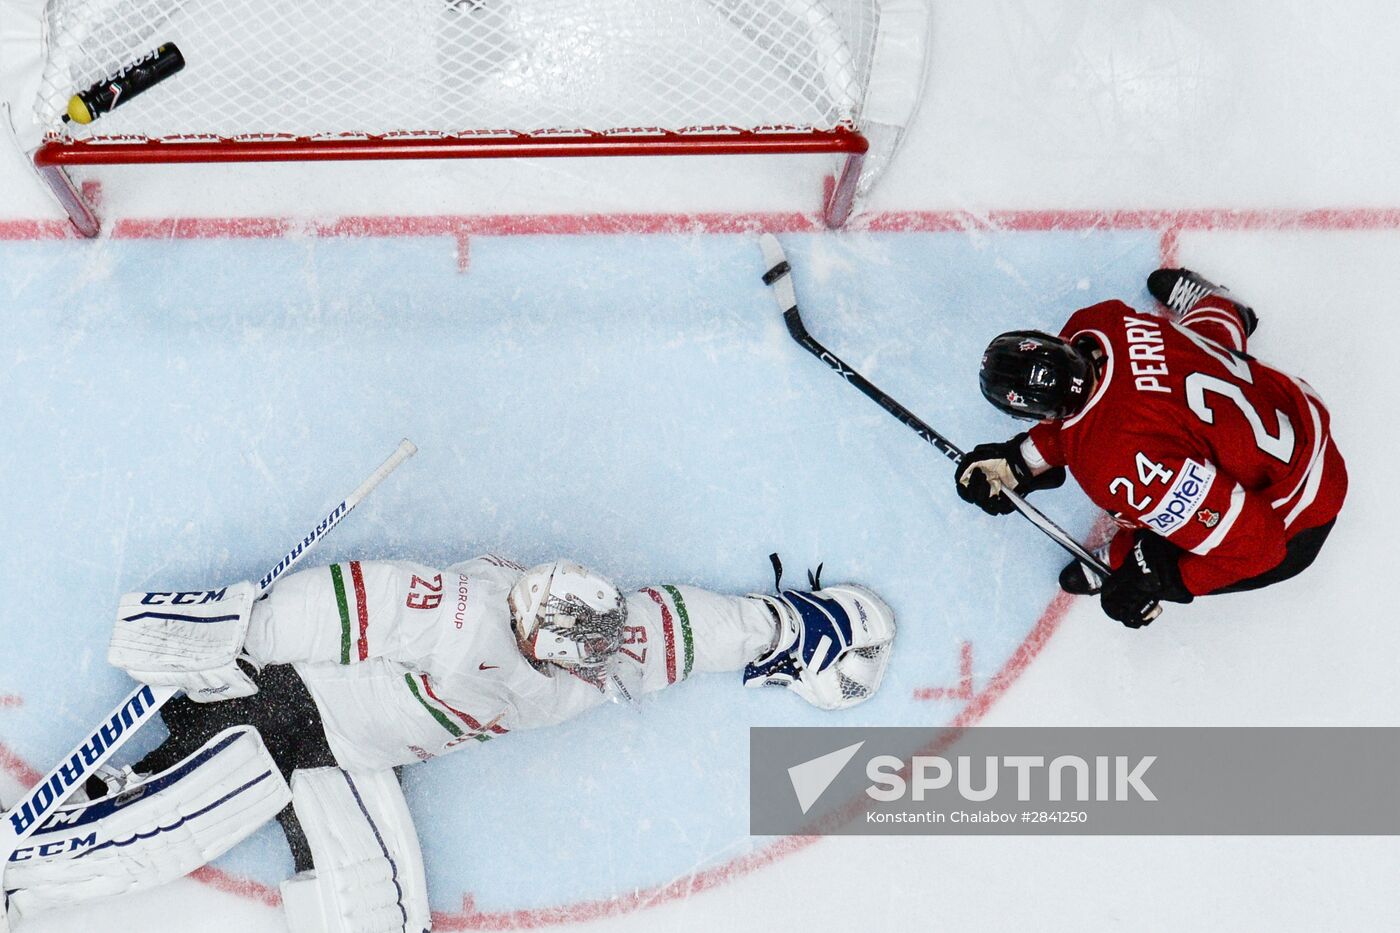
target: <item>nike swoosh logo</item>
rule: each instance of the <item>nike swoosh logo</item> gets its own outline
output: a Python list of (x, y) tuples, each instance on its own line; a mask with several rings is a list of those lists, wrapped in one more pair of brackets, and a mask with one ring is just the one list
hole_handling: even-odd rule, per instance
[(479, 664), (479, 670), (483, 671), (491, 669), (499, 669), (499, 665), (488, 665), (483, 662)]

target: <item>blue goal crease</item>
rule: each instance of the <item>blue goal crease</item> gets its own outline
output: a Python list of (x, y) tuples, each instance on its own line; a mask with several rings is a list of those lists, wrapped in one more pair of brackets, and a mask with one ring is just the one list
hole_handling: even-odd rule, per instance
[[(570, 556), (631, 587), (668, 580), (742, 594), (771, 587), (767, 555), (776, 549), (792, 567), (825, 565), (826, 581), (863, 583), (891, 603), (900, 629), (885, 687), (855, 711), (823, 715), (784, 690), (744, 691), (736, 676), (702, 674), (648, 701), (640, 716), (613, 709), (407, 769), (405, 783), (425, 852), (433, 904), (454, 911), (469, 891), (483, 910), (521, 909), (602, 898), (663, 883), (761, 846), (747, 831), (748, 726), (948, 723), (966, 701), (916, 699), (918, 690), (960, 685), (963, 642), (971, 645), (974, 687), (981, 690), (1021, 645), (1049, 602), (1063, 554), (1025, 523), (986, 517), (956, 499), (950, 463), (789, 340), (764, 285), (756, 238), (744, 234), (473, 238), (471, 271), (460, 275), (434, 240), (124, 241), (0, 243), (1, 435), (31, 440), (0, 453), (7, 539), (20, 543), (0, 563), (0, 640), (27, 649), (0, 654), (0, 684), (31, 702), (5, 711), (4, 746), (34, 767), (47, 767), (128, 688), (102, 656), (119, 595), (148, 587), (195, 590), (256, 577), (386, 449), (409, 435), (422, 452), (320, 544), (310, 563), (395, 556), (439, 566), (489, 550), (529, 564)], [(1112, 297), (1144, 303), (1143, 279), (1159, 260), (1155, 232), (875, 233), (783, 236), (806, 323), (821, 341), (951, 439), (965, 447), (1020, 431), (981, 400), (975, 371), (987, 339), (1014, 326), (1055, 330), (1074, 308)], [(220, 868), (271, 886), (292, 870), (275, 828), (267, 827), (218, 861)], [(1088, 533), (1095, 512), (1069, 487), (1037, 495), (1037, 504), (1078, 536)], [(58, 683), (73, 686), (58, 717), (34, 714)], [(148, 749), (161, 735), (154, 726), (132, 742)], [(585, 856), (599, 871), (573, 870)]]

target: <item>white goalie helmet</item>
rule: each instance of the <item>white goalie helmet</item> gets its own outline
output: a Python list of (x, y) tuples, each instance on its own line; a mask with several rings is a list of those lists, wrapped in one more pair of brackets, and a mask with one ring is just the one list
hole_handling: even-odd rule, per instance
[(513, 586), (508, 596), (513, 628), (523, 653), (533, 661), (549, 663), (572, 669), (601, 685), (607, 668), (620, 647), (626, 618), (626, 607), (624, 597), (610, 581), (572, 561), (559, 560), (530, 569)]

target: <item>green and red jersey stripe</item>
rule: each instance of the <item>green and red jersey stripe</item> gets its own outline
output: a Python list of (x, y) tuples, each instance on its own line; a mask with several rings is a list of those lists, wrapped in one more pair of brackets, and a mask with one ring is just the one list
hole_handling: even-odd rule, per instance
[(425, 675), (419, 675), (427, 694), (437, 703), (460, 718), (474, 731), (489, 731), (500, 735), (507, 734), (507, 730), (493, 723), (487, 727), (483, 727), (481, 723), (469, 714), (453, 707), (437, 696), (432, 687), (429, 678)]
[(349, 567), (355, 603), (355, 625), (353, 625), (343, 571), (340, 564), (331, 564), (330, 569), (341, 625), (341, 663), (348, 665), (352, 659), (352, 644), (355, 648), (358, 660), (363, 661), (368, 659), (367, 631), (369, 622), (367, 600), (361, 562), (351, 561)]
[(667, 683), (672, 684), (676, 682), (676, 666), (674, 625), (672, 615), (662, 596), (654, 589), (648, 587), (642, 590), (660, 607), (662, 622), (666, 665)]
[[(663, 585), (675, 606), (675, 616), (660, 593), (649, 587), (642, 590), (660, 607), (661, 613), (668, 685), (687, 678), (692, 671), (694, 658), (693, 634), (684, 600), (679, 590), (675, 586)], [(677, 666), (677, 647), (676, 622), (677, 616), (680, 624), (682, 649), (682, 667), (678, 675)]]
[[(493, 723), (485, 727), (476, 719), (466, 712), (456, 709), (436, 695), (427, 676), (421, 674), (417, 675), (405, 674), (405, 680), (410, 690), (418, 701), (425, 709), (443, 728), (455, 737), (468, 736), (484, 742), (492, 737), (487, 732), (497, 735), (507, 734), (507, 730)], [(464, 731), (450, 716), (455, 716), (467, 726), (471, 733)]]
[(405, 673), (404, 679), (415, 698), (436, 721), (447, 731), (455, 737), (460, 737), (465, 734), (462, 729), (445, 714), (430, 703), (420, 691), (418, 684), (411, 673)]
[(694, 645), (693, 634), (686, 606), (682, 595), (677, 587), (670, 585), (664, 585), (663, 589), (671, 596), (677, 612), (681, 626), (684, 651), (684, 664), (681, 679), (687, 679), (692, 672), (694, 660)]

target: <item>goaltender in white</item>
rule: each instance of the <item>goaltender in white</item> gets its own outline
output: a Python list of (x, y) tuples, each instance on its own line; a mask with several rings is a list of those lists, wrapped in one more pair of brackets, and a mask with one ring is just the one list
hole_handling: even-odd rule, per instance
[(848, 707), (867, 699), (880, 685), (894, 635), (893, 613), (878, 596), (852, 584), (735, 598), (679, 584), (650, 586), (625, 596), (609, 581), (564, 559), (527, 570), (510, 561), (487, 555), (440, 570), (409, 562), (353, 561), (291, 574), (256, 602), (249, 582), (201, 593), (132, 593), (122, 599), (108, 659), (142, 681), (187, 691), (161, 711), (171, 738), (131, 768), (105, 768), (33, 834), (5, 871), (12, 920), (46, 909), (152, 887), (182, 876), (221, 854), (275, 815), (284, 827), (298, 871), (282, 885), (284, 909), (292, 933), (417, 933), (432, 928), (421, 853), (395, 768), (517, 730), (556, 724), (611, 699), (629, 700), (680, 682), (697, 672), (742, 671), (747, 686), (782, 685), (823, 710)]

